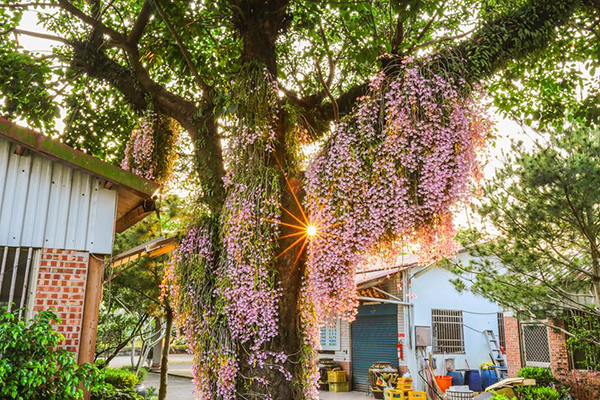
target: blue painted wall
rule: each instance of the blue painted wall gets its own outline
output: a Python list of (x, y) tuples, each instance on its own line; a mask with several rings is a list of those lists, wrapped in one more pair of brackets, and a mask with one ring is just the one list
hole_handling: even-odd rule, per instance
[[(446, 269), (435, 266), (412, 278), (410, 291), (417, 297), (409, 300), (413, 303), (411, 314), (412, 318), (410, 329), (406, 334), (411, 336), (411, 347), (407, 338), (405, 349), (405, 361), (418, 387), (423, 387), (423, 381), (417, 375), (417, 371), (422, 368), (422, 353), (416, 351), (414, 337), (414, 325), (420, 325), (431, 326), (431, 309), (462, 310), (463, 314), (465, 347), (465, 354), (433, 355), (437, 362), (436, 374), (445, 374), (445, 359), (451, 357), (455, 358), (456, 369), (466, 369), (466, 359), (472, 369), (479, 369), (481, 363), (490, 361), (488, 353), (488, 346), (482, 331), (488, 329), (493, 330), (498, 337), (497, 313), (501, 311), (498, 305), (470, 292), (459, 293), (449, 280), (457, 277)], [(455, 259), (467, 263), (472, 257), (466, 253), (459, 253)], [(405, 327), (409, 327), (408, 307), (405, 311)], [(432, 347), (426, 347), (426, 353), (430, 352)], [(413, 269), (409, 274), (414, 274), (418, 270)]]

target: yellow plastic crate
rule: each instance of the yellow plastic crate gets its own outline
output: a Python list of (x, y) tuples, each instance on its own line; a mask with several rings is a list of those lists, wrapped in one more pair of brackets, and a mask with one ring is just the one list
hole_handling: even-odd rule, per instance
[(386, 389), (385, 392), (385, 400), (405, 400), (404, 392), (402, 390), (394, 389)]
[(422, 391), (410, 391), (408, 394), (408, 399), (406, 400), (425, 400), (426, 398), (426, 393)]
[(329, 383), (339, 383), (346, 382), (347, 380), (345, 371), (341, 370), (337, 370), (333, 371), (328, 371), (328, 375), (327, 373)]
[(348, 381), (344, 382), (340, 382), (336, 383), (330, 382), (329, 385), (329, 390), (332, 392), (349, 392), (350, 390), (350, 383), (351, 382)]
[(412, 385), (413, 381), (412, 378), (398, 378), (397, 383), (397, 389), (402, 391), (405, 392), (412, 391), (413, 389)]

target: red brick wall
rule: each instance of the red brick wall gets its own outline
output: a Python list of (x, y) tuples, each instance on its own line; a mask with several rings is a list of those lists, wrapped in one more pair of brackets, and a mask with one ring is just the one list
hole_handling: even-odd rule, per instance
[(522, 361), (520, 344), (519, 325), (518, 319), (515, 317), (505, 315), (504, 318), (505, 340), (506, 344), (506, 354), (509, 377), (515, 377), (517, 373), (522, 367)]
[(85, 295), (89, 256), (87, 252), (79, 252), (71, 250), (44, 249), (41, 256), (34, 303), (34, 311), (53, 310), (63, 322), (57, 327), (57, 331), (64, 335), (65, 340), (62, 347), (77, 354), (79, 347)]
[[(554, 376), (565, 383), (570, 388), (570, 392), (574, 400), (583, 400), (600, 399), (600, 373), (596, 372), (580, 370), (569, 370), (568, 352), (566, 338), (566, 334), (559, 330), (548, 327), (550, 355), (552, 364), (551, 368)], [(557, 327), (564, 328), (564, 321), (549, 319), (549, 324)]]
[[(566, 334), (557, 329), (548, 326), (548, 333), (550, 356), (552, 373), (556, 378), (569, 371), (568, 351), (566, 341)], [(547, 324), (561, 328), (564, 328), (564, 322), (557, 320), (549, 319)]]

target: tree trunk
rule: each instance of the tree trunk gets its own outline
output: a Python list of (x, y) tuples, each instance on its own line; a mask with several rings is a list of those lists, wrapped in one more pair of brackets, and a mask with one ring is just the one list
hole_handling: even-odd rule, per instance
[(168, 303), (165, 306), (166, 312), (165, 319), (166, 327), (166, 331), (163, 344), (161, 364), (160, 375), (160, 383), (158, 397), (159, 400), (166, 400), (167, 393), (168, 377), (168, 364), (170, 347), (171, 333), (174, 318), (173, 311)]

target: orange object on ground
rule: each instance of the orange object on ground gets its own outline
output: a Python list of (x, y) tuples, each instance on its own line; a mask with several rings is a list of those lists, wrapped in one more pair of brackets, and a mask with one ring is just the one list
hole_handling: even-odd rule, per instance
[(451, 388), (452, 382), (452, 377), (447, 375), (443, 375), (445, 376), (435, 376), (435, 379), (437, 384), (441, 390), (445, 393), (447, 389)]

